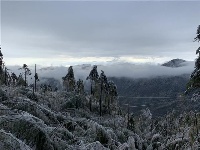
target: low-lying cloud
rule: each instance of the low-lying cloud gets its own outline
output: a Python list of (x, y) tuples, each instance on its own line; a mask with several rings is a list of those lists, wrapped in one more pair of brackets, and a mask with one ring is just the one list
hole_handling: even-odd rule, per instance
[[(184, 62), (182, 67), (174, 68), (167, 67), (159, 65), (145, 64), (136, 64), (138, 65), (127, 63), (123, 63), (107, 65), (106, 66), (100, 65), (98, 67), (98, 71), (100, 75), (101, 71), (102, 69), (108, 77), (121, 77), (134, 78), (132, 79), (139, 78), (151, 78), (159, 76), (175, 76), (185, 74), (191, 74), (191, 73), (194, 69), (194, 62)], [(50, 66), (52, 67), (41, 68), (43, 67), (38, 67), (37, 71), (39, 75), (40, 78), (45, 77), (54, 78), (59, 80), (62, 81), (62, 77), (64, 77), (67, 73), (68, 68), (67, 67), (59, 66), (61, 67), (56, 67)], [(89, 65), (78, 65), (73, 67), (76, 80), (81, 79), (86, 80), (86, 78), (89, 74), (93, 66)], [(15, 72), (18, 76), (21, 71), (23, 70), (18, 70), (19, 66), (9, 66), (10, 72)], [(34, 67), (30, 66), (31, 69), (34, 74)]]

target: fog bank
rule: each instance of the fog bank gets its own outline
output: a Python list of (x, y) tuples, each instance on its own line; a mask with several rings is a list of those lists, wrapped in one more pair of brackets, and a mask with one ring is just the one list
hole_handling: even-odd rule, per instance
[[(182, 67), (175, 68), (167, 67), (159, 65), (147, 64), (137, 64), (123, 63), (107, 65), (106, 66), (100, 65), (98, 67), (98, 71), (100, 75), (102, 69), (108, 77), (118, 77), (139, 78), (150, 78), (160, 76), (175, 76), (185, 74), (191, 74), (191, 73), (194, 69), (194, 62), (190, 61), (192, 62), (184, 62)], [(39, 75), (39, 77), (52, 77), (61, 81), (62, 79), (67, 73), (68, 68), (63, 66), (57, 67), (52, 66), (43, 68), (42, 66), (37, 66), (37, 72)], [(92, 66), (88, 64), (83, 64), (85, 65), (81, 65), (73, 66), (74, 72), (74, 73), (76, 80), (80, 78), (81, 79), (85, 80), (88, 75), (89, 75), (90, 71), (92, 68)], [(9, 70), (9, 72), (15, 72), (18, 76), (22, 71), (23, 70), (19, 70), (20, 66), (8, 66)], [(30, 68), (33, 74), (31, 75), (33, 78), (34, 70), (34, 66), (30, 66)]]

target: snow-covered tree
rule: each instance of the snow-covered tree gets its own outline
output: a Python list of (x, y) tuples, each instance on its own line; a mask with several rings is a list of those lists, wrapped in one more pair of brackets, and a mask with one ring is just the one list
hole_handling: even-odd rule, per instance
[(91, 83), (91, 95), (94, 95), (95, 89), (94, 90), (95, 85), (98, 81), (99, 75), (98, 74), (97, 67), (98, 66), (94, 65), (92, 71), (91, 69), (89, 76), (85, 79), (88, 80), (89, 79)]
[[(109, 112), (113, 110), (113, 108), (114, 110), (117, 104), (117, 98), (118, 94), (117, 91), (117, 87), (114, 83), (113, 81), (109, 81), (107, 85), (107, 98), (106, 96), (107, 100), (107, 106), (109, 110)], [(110, 107), (111, 106), (113, 107)]]
[(24, 86), (26, 87), (28, 85), (27, 80), (27, 76), (30, 75), (31, 75), (31, 71), (30, 70), (26, 64), (23, 64), (22, 68), (18, 68), (24, 70), (23, 75), (24, 73), (25, 78), (24, 79), (25, 83)]
[[(97, 86), (96, 86), (98, 83), (99, 74), (98, 76), (97, 66), (95, 65), (94, 65), (92, 70), (90, 71), (89, 76), (85, 79), (88, 80), (89, 79), (91, 83), (91, 89), (90, 87), (91, 92), (91, 96), (94, 96), (97, 91)], [(92, 100), (90, 97), (90, 111), (92, 111)]]
[(36, 63), (35, 66), (35, 73), (34, 78), (35, 82), (34, 89), (36, 92), (37, 88), (37, 82), (39, 81), (39, 77), (37, 72), (36, 71)]
[(75, 87), (75, 80), (73, 68), (71, 65), (68, 69), (68, 72), (66, 76), (62, 78), (63, 80), (63, 85), (66, 87), (67, 91), (74, 91)]
[(12, 84), (15, 85), (18, 79), (18, 78), (15, 73), (12, 72), (11, 74)]
[[(196, 50), (196, 54), (198, 54), (198, 58), (196, 60), (195, 64), (195, 68), (190, 77), (190, 80), (187, 86), (187, 90), (186, 93), (191, 91), (195, 91), (195, 95), (194, 93), (195, 96), (196, 94), (199, 95), (200, 83), (200, 47)], [(196, 32), (197, 36), (194, 39), (199, 42), (200, 40), (200, 24), (197, 29), (197, 34)]]
[(196, 35), (197, 33), (197, 35), (194, 39), (194, 40), (199, 42), (200, 40), (200, 24), (197, 29)]
[(3, 55), (1, 51), (1, 46), (0, 49), (0, 83), (4, 83), (6, 85), (10, 84), (12, 79), (11, 78), (11, 77), (8, 71), (9, 70), (6, 66), (5, 68), (5, 64), (3, 60)]
[(1, 51), (1, 46), (0, 49), (0, 74), (4, 73), (3, 72), (3, 55)]
[(18, 77), (17, 84), (19, 86), (24, 86), (25, 84), (25, 80), (23, 78), (21, 72)]
[(101, 70), (101, 73), (99, 78), (100, 86), (100, 93), (99, 104), (100, 112), (100, 116), (102, 116), (102, 99), (103, 91), (105, 91), (107, 87), (108, 83), (107, 78), (103, 70)]
[(11, 77), (8, 71), (9, 70), (6, 66), (4, 69), (4, 84), (6, 85), (10, 85), (11, 81)]
[(1, 46), (0, 49), (0, 79), (1, 83), (3, 83), (4, 77), (4, 68), (3, 55), (1, 51)]
[(83, 80), (79, 79), (76, 84), (76, 90), (78, 94), (83, 94), (84, 92), (84, 87)]

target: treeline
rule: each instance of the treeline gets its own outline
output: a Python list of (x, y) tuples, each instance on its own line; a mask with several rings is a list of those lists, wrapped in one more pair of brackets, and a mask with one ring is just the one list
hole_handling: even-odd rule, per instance
[[(99, 106), (99, 113), (101, 117), (102, 115), (102, 109), (108, 113), (109, 113), (110, 115), (111, 111), (115, 111), (116, 108), (117, 110), (117, 98), (118, 94), (117, 91), (117, 87), (114, 83), (113, 81), (108, 81), (107, 77), (104, 72), (105, 71), (101, 70), (101, 74), (99, 75), (97, 70), (97, 66), (95, 64), (86, 79), (86, 80), (90, 80), (91, 86), (90, 86), (89, 105), (90, 111), (92, 111), (92, 106), (96, 104), (100, 105)], [(82, 95), (86, 92), (84, 92), (84, 87), (83, 80), (79, 79), (80, 80), (76, 81), (74, 75), (73, 68), (71, 65), (68, 69), (68, 73), (62, 78), (63, 80), (63, 86), (67, 92), (75, 92)]]
[[(3, 55), (1, 51), (1, 46), (0, 48), (0, 82), (1, 86), (3, 84), (7, 86), (12, 86), (10, 85), (17, 86), (25, 86), (25, 87), (29, 86), (33, 86), (32, 84), (28, 84), (27, 77), (28, 79), (28, 76), (32, 75), (31, 71), (27, 65), (25, 64), (20, 68), (18, 69), (23, 71), (21, 72), (23, 73), (18, 74), (20, 75), (18, 76), (13, 72), (8, 72), (11, 70), (9, 69), (5, 66), (5, 62), (3, 60)], [(38, 81), (39, 81), (38, 75), (36, 72), (34, 76), (35, 81)], [(36, 82), (35, 82), (35, 86), (34, 88), (36, 91)]]
[[(117, 99), (118, 99), (117, 87), (113, 81), (109, 81), (103, 70), (101, 70), (100, 76), (97, 70), (97, 66), (95, 65), (94, 65), (87, 78), (85, 79), (90, 81), (90, 93), (86, 94), (84, 87), (84, 81), (80, 79), (76, 80), (74, 76), (73, 66), (69, 66), (67, 74), (63, 77), (62, 76), (63, 86), (63, 90), (72, 93), (74, 93), (74, 95), (78, 95), (79, 97), (83, 96), (87, 97), (88, 103), (88, 108), (92, 111), (96, 111), (96, 107), (97, 105), (99, 111), (99, 115), (102, 116), (102, 112), (110, 114), (114, 111), (116, 112), (116, 110), (118, 107)], [(10, 73), (10, 70), (5, 66), (5, 62), (3, 60), (3, 55), (0, 48), (0, 84), (3, 85), (3, 84), (7, 86), (21, 86), (28, 87), (32, 88), (33, 93), (32, 97), (36, 98), (35, 93), (38, 89), (37, 81), (38, 82), (40, 82), (38, 74), (36, 70), (36, 64), (35, 66), (35, 70), (34, 74), (33, 74), (28, 66), (29, 65), (23, 64), (23, 66), (18, 69), (23, 71), (18, 76), (13, 72)], [(55, 91), (55, 93), (58, 89), (57, 87), (53, 87), (52, 88), (50, 84), (40, 84), (39, 88), (39, 92), (41, 92), (45, 93), (48, 91)], [(30, 78), (35, 80), (33, 84), (29, 84), (27, 78), (32, 75), (34, 76)]]

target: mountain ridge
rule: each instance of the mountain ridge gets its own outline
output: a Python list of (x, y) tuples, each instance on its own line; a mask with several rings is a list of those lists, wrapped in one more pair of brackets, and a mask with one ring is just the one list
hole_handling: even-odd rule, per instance
[(167, 62), (162, 64), (161, 66), (169, 67), (173, 68), (182, 67), (186, 65), (187, 64), (183, 64), (188, 61), (182, 59), (176, 58), (177, 59), (173, 59)]

